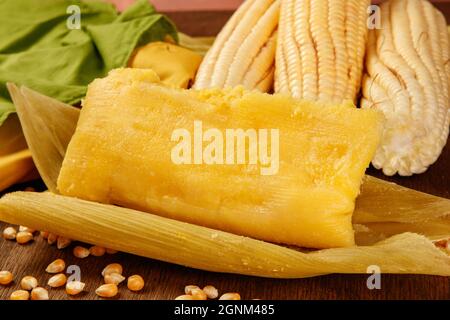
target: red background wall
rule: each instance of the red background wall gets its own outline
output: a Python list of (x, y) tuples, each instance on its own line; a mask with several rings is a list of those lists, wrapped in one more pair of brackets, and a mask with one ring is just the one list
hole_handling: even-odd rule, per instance
[[(186, 11), (209, 10), (233, 10), (239, 6), (244, 0), (150, 0), (155, 6), (159, 11)], [(135, 0), (109, 0), (117, 5), (117, 6), (120, 11)]]
[[(158, 10), (167, 12), (170, 11), (194, 11), (203, 10), (207, 11), (214, 10), (233, 10), (238, 7), (239, 4), (243, 2), (243, 0), (150, 0), (155, 6)], [(115, 3), (120, 11), (135, 0), (108, 0), (111, 2)], [(431, 2), (440, 3), (450, 3), (450, 0), (434, 0)], [(374, 0), (375, 3), (380, 2), (380, 0)]]

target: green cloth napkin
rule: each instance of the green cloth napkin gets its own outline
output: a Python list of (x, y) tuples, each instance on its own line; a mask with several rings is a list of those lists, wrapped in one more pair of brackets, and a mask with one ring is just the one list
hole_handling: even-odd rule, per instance
[[(6, 88), (6, 83), (11, 82), (29, 87), (44, 94), (69, 104), (76, 104), (84, 97), (88, 84), (96, 78), (105, 76), (112, 69), (125, 66), (135, 48), (148, 42), (162, 40), (168, 35), (177, 40), (176, 27), (163, 15), (157, 14), (153, 6), (146, 0), (139, 0), (120, 15), (116, 11), (112, 5), (104, 2), (88, 0), (0, 0), (0, 126), (8, 116), (15, 111)], [(67, 26), (67, 22), (72, 13), (66, 11), (70, 5), (77, 5), (81, 12), (80, 29), (70, 30)]]

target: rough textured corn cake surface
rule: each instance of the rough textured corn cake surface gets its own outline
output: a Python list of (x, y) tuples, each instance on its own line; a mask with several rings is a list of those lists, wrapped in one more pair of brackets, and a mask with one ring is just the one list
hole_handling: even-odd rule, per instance
[[(137, 209), (180, 220), (268, 241), (315, 248), (353, 246), (352, 212), (364, 173), (372, 158), (380, 138), (383, 118), (378, 111), (357, 109), (350, 105), (326, 105), (300, 101), (285, 95), (272, 95), (246, 91), (242, 88), (192, 91), (170, 89), (159, 85), (157, 77), (151, 70), (120, 69), (112, 71), (106, 78), (95, 80), (89, 87), (76, 131), (69, 145), (58, 181), (58, 189), (64, 195)], [(194, 121), (202, 121), (203, 130), (212, 129), (222, 133), (227, 129), (277, 129), (279, 133), (279, 167), (274, 175), (261, 175), (261, 164), (176, 164), (171, 156), (176, 141), (170, 140), (175, 129), (183, 128), (192, 132)]]

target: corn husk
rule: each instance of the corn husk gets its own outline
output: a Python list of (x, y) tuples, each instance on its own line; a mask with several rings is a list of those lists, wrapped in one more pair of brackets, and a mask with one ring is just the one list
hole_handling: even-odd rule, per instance
[(17, 115), (14, 114), (9, 116), (5, 122), (0, 127), (0, 157), (7, 156), (20, 151), (27, 149), (26, 141), (22, 132), (21, 126)]
[(17, 115), (11, 115), (0, 128), (0, 191), (2, 191), (14, 184), (27, 181), (34, 178), (35, 168), (32, 159), (31, 152), (27, 149), (27, 145), (23, 135), (20, 123)]
[(446, 217), (450, 217), (450, 200), (414, 190), (381, 180), (370, 176), (366, 176), (366, 181), (362, 184), (361, 194), (357, 201), (356, 210), (353, 219), (355, 223), (395, 222), (402, 223), (418, 223)]
[(450, 224), (448, 219), (444, 219), (440, 220), (435, 220), (428, 222), (412, 224), (410, 223), (373, 223), (361, 225), (362, 224), (354, 224), (353, 227), (355, 231), (355, 242), (359, 245), (370, 245), (386, 239), (395, 235), (408, 232), (423, 235), (433, 242), (437, 242), (441, 240), (446, 240), (449, 238), (450, 230)]
[(34, 162), (41, 176), (49, 190), (56, 193), (56, 183), (64, 156), (66, 148), (75, 130), (77, 121), (79, 116), (79, 110), (76, 108), (40, 94), (25, 87), (17, 88), (13, 83), (8, 83), (7, 87), (16, 108), (25, 137), (32, 154)]
[(161, 83), (169, 87), (187, 89), (193, 82), (198, 69), (203, 59), (201, 55), (191, 50), (172, 44), (164, 42), (153, 42), (136, 49), (128, 63), (129, 67), (143, 69), (151, 69), (159, 76)]
[[(313, 251), (306, 253), (276, 245), (194, 225), (180, 222), (133, 210), (50, 194), (14, 193), (0, 199), (0, 220), (49, 231), (70, 238), (130, 253), (205, 270), (236, 273), (266, 277), (295, 278), (331, 273), (365, 273), (369, 265), (378, 265), (384, 273), (413, 273), (443, 275), (450, 275), (450, 260), (449, 254), (433, 245), (433, 241), (450, 238), (450, 200), (429, 195), (367, 176), (360, 194), (353, 217), (358, 247)], [(32, 155), (42, 164), (38, 168), (45, 177), (50, 190), (56, 185), (56, 180), (67, 144), (75, 129), (78, 112), (74, 113), (73, 109), (41, 95), (24, 88), (16, 89), (11, 92), (17, 102), (27, 106), (26, 112), (19, 111), (29, 145), (34, 145), (38, 152)], [(49, 105), (57, 110), (57, 118), (42, 108)], [(39, 119), (41, 127), (30, 125), (34, 118)], [(44, 155), (52, 161), (39, 161)], [(65, 123), (63, 131), (59, 123)]]
[(276, 278), (301, 278), (330, 273), (366, 273), (369, 266), (378, 265), (383, 273), (411, 273), (450, 276), (450, 256), (434, 246), (426, 237), (410, 233), (403, 233), (371, 246), (320, 250), (306, 253), (261, 241), (157, 216), (125, 208), (101, 204), (48, 193), (19, 192), (7, 195), (0, 199), (0, 219), (15, 224), (24, 224), (74, 239), (142, 256), (204, 270)]

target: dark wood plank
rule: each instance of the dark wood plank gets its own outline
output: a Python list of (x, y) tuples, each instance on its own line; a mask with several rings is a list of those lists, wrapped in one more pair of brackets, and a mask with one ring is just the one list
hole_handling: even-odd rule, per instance
[[(0, 270), (9, 270), (16, 275), (16, 282), (6, 287), (0, 286), (0, 299), (7, 299), (13, 290), (18, 289), (21, 276), (30, 275), (37, 277), (41, 285), (45, 285), (50, 276), (44, 271), (48, 263), (57, 258), (62, 258), (69, 264), (79, 265), (82, 279), (87, 285), (87, 292), (73, 299), (97, 299), (94, 291), (102, 282), (101, 269), (110, 262), (119, 262), (124, 266), (126, 275), (141, 274), (147, 282), (143, 292), (133, 294), (122, 285), (118, 299), (172, 299), (183, 293), (184, 286), (188, 284), (206, 285), (213, 284), (222, 292), (229, 291), (239, 292), (246, 299), (258, 298), (263, 299), (450, 299), (450, 279), (443, 277), (412, 275), (382, 275), (382, 290), (369, 290), (366, 285), (367, 275), (332, 275), (308, 279), (288, 280), (265, 279), (229, 274), (218, 274), (196, 270), (121, 253), (98, 258), (92, 257), (83, 260), (74, 258), (71, 252), (71, 247), (64, 250), (59, 250), (45, 243), (39, 236), (35, 242), (22, 246), (10, 241), (0, 239)], [(395, 177), (389, 178), (385, 177), (378, 171), (371, 168), (369, 173), (405, 186), (444, 197), (450, 198), (450, 145), (448, 145), (440, 159), (425, 174), (406, 178)], [(196, 12), (194, 13), (169, 13), (170, 17), (176, 22), (182, 31), (192, 35), (216, 35), (232, 12)], [(50, 298), (55, 299), (69, 299), (62, 289), (50, 290)], [(450, 4), (441, 4), (441, 8), (450, 15)], [(0, 231), (7, 225), (0, 223)]]
[(199, 11), (197, 12), (167, 12), (165, 13), (177, 26), (180, 31), (188, 34), (192, 36), (216, 36), (231, 16), (233, 12), (231, 11)]

